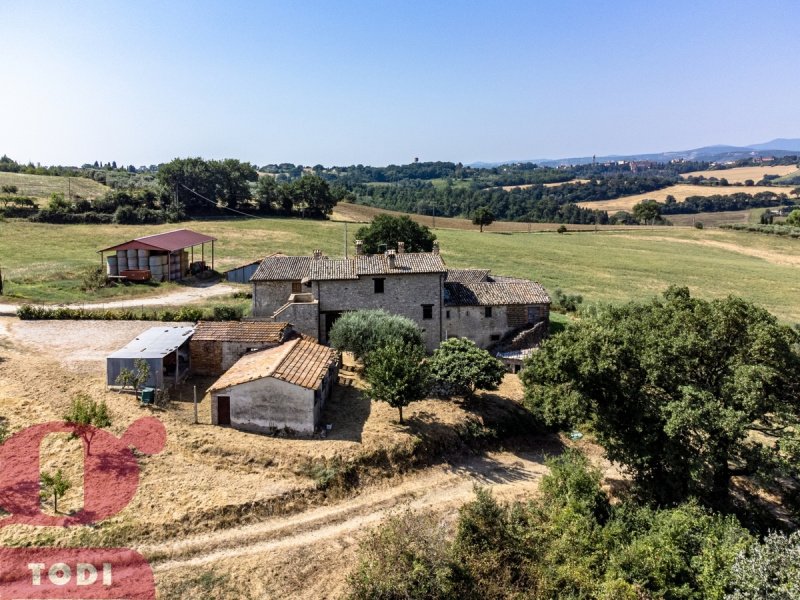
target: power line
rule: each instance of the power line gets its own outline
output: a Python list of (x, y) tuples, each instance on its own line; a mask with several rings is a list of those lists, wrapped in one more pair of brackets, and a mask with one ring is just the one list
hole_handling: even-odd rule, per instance
[(247, 213), (222, 205), (220, 205), (216, 202), (198, 193), (194, 190), (189, 188), (182, 183), (179, 185), (196, 196), (208, 202), (218, 208), (222, 208), (229, 211), (252, 218), (258, 219), (271, 220), (266, 217), (260, 216)]

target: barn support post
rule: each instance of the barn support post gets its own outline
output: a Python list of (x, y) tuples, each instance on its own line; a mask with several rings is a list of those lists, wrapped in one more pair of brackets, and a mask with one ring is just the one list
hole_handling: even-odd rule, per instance
[(194, 402), (194, 424), (198, 424), (198, 413), (197, 392), (197, 386), (195, 385), (193, 386)]
[(211, 245), (211, 269), (213, 272), (214, 268), (214, 241), (212, 238)]
[(180, 371), (179, 358), (179, 348), (181, 347), (177, 347), (175, 351), (176, 366), (175, 369), (175, 380), (174, 382), (176, 386), (179, 384), (179, 375)]

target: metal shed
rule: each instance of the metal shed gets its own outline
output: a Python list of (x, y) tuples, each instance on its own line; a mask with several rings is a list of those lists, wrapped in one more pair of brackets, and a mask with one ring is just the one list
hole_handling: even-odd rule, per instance
[(248, 283), (250, 279), (255, 272), (262, 261), (261, 260), (257, 260), (250, 263), (228, 270), (224, 274), (228, 282), (241, 283)]
[(153, 327), (143, 332), (124, 347), (107, 357), (107, 386), (116, 386), (116, 380), (123, 368), (133, 370), (136, 359), (144, 359), (150, 367), (150, 377), (145, 385), (162, 389), (167, 385), (177, 384), (188, 374), (190, 367), (189, 342), (194, 331), (194, 327)]
[[(182, 279), (196, 264), (201, 270), (206, 269), (205, 244), (211, 243), (211, 269), (214, 270), (214, 244), (216, 238), (186, 229), (171, 231), (142, 237), (100, 250), (101, 264), (106, 264), (104, 253), (112, 253), (107, 259), (107, 274), (112, 277), (122, 276), (132, 280), (146, 280), (151, 278), (157, 281)], [(200, 261), (195, 262), (195, 246), (200, 246)]]

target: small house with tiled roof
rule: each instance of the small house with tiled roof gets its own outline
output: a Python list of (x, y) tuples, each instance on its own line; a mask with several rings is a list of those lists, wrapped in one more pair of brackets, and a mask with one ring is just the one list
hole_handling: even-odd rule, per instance
[(190, 345), (190, 351), (192, 359), (192, 370), (194, 374), (206, 376), (220, 376), (245, 354), (252, 351), (270, 348), (281, 344), (289, 339), (294, 333), (291, 324), (284, 322), (246, 321), (232, 321), (210, 322), (201, 321), (196, 326)]
[(321, 425), (322, 410), (330, 395), (338, 370), (338, 356), (337, 351), (307, 339), (295, 338), (279, 346), (246, 354), (221, 376), (208, 390), (211, 396), (212, 423), (216, 425), (228, 425), (241, 430), (268, 433), (283, 429), (302, 434), (310, 434)]

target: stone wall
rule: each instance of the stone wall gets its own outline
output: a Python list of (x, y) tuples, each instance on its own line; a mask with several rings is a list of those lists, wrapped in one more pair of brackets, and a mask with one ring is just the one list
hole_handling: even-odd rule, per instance
[(270, 348), (278, 345), (273, 343), (243, 342), (236, 342), (212, 340), (193, 340), (189, 343), (192, 357), (192, 371), (197, 374), (207, 376), (218, 376), (226, 371), (245, 354), (250, 351)]
[(319, 340), (320, 333), (319, 328), (319, 303), (315, 301), (313, 302), (301, 302), (288, 304), (282, 307), (280, 311), (275, 314), (274, 321), (291, 323), (294, 331)]
[(467, 306), (463, 307), (447, 306), (444, 309), (444, 326), (446, 333), (446, 337), (465, 337), (472, 340), (480, 347), (485, 349), (500, 339), (509, 330), (508, 321), (508, 306), (491, 306), (491, 317), (485, 317), (485, 306)]
[(252, 317), (270, 317), (282, 306), (287, 303), (292, 292), (292, 281), (258, 281), (253, 283)]
[[(343, 311), (380, 308), (392, 313), (407, 317), (416, 323), (423, 331), (427, 351), (433, 351), (442, 339), (441, 309), (442, 305), (442, 282), (443, 274), (393, 274), (370, 276), (361, 276), (356, 280), (332, 280), (314, 281), (313, 286), (314, 296), (318, 299), (320, 313), (332, 311)], [(384, 293), (375, 293), (375, 278), (384, 278)], [(431, 305), (431, 319), (423, 319), (423, 305)], [(324, 338), (324, 323), (320, 332)], [(324, 343), (328, 340), (320, 339)]]

